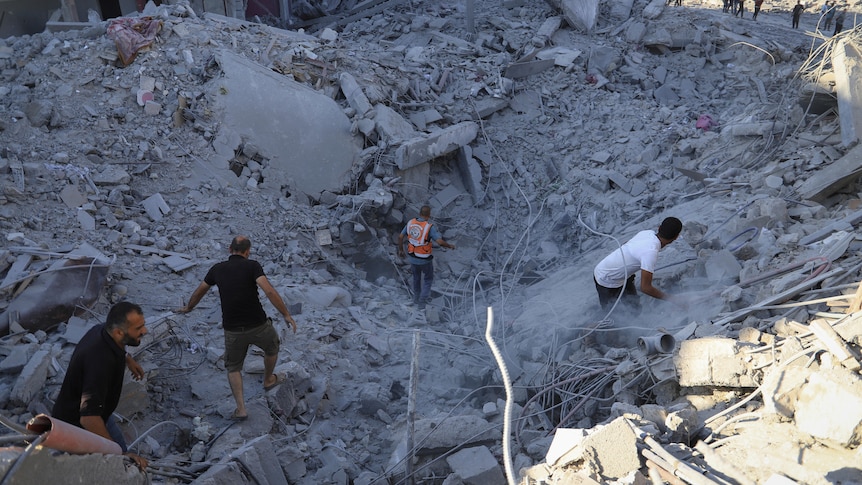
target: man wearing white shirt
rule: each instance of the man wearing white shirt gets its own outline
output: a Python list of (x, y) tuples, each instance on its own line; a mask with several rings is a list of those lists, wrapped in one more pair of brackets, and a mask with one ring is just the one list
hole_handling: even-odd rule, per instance
[(641, 231), (626, 243), (606, 256), (594, 269), (594, 279), (601, 307), (605, 310), (622, 292), (624, 298), (637, 302), (637, 291), (634, 281), (637, 272), (641, 271), (640, 286), (641, 292), (657, 299), (672, 300), (672, 296), (662, 291), (653, 285), (653, 274), (656, 268), (658, 254), (659, 250), (676, 240), (682, 229), (682, 222), (674, 217), (667, 217), (661, 224), (657, 232), (650, 230)]

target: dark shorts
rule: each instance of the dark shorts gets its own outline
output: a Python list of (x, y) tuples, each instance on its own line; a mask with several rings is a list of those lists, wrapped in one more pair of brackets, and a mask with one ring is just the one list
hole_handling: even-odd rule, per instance
[(271, 356), (278, 355), (280, 343), (278, 335), (272, 323), (271, 319), (267, 318), (266, 323), (248, 329), (238, 330), (224, 330), (225, 346), (225, 367), (228, 372), (238, 372), (242, 370), (245, 358), (250, 345), (254, 345), (261, 349), (266, 356)]

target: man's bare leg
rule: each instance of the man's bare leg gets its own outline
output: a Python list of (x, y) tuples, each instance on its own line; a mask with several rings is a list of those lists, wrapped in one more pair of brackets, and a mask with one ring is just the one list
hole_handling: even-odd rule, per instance
[(271, 386), (277, 382), (277, 378), (274, 374), (274, 370), (277, 362), (278, 355), (271, 356), (264, 356), (264, 379), (263, 383), (264, 387)]
[(247, 413), (244, 402), (243, 385), (241, 372), (228, 372), (228, 379), (233, 396), (236, 402), (236, 408), (235, 417), (247, 416)]

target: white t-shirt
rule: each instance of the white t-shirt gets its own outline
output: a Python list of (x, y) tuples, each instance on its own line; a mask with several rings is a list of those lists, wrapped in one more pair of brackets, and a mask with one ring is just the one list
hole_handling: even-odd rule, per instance
[(623, 286), (628, 276), (634, 274), (641, 269), (653, 273), (656, 268), (658, 253), (661, 248), (661, 243), (655, 232), (651, 230), (645, 230), (636, 234), (633, 238), (623, 245), (621, 249), (616, 249), (603, 259), (594, 269), (594, 275), (598, 284), (608, 288), (619, 288)]

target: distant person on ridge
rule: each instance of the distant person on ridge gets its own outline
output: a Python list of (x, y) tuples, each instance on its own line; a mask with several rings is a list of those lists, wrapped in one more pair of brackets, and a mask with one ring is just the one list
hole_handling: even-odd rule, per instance
[(835, 29), (832, 36), (836, 35), (842, 31), (846, 13), (846, 9), (842, 7), (835, 17)]
[(801, 0), (797, 0), (797, 4), (793, 7), (792, 14), (792, 28), (796, 29), (798, 27), (801, 15), (806, 6), (801, 5)]
[(754, 4), (753, 19), (756, 21), (762, 5), (764, 1), (765, 0), (754, 0)]
[(413, 275), (413, 303), (418, 305), (419, 309), (424, 309), (429, 298), (434, 277), (432, 257), (432, 241), (445, 248), (455, 249), (455, 246), (445, 241), (437, 229), (430, 223), (431, 208), (426, 205), (421, 207), (419, 216), (409, 221), (399, 235), (397, 252), (399, 257), (404, 257), (404, 241), (406, 237), (408, 243), (407, 258), (412, 267)]
[(638, 294), (634, 282), (637, 271), (641, 272), (640, 291), (654, 298), (666, 300), (683, 305), (679, 300), (655, 287), (653, 283), (653, 274), (655, 270), (659, 251), (677, 239), (682, 229), (682, 222), (673, 216), (663, 220), (657, 232), (650, 230), (640, 231), (626, 243), (606, 256), (594, 269), (594, 280), (602, 310), (606, 309), (623, 292), (623, 299), (632, 301), (637, 305)]

